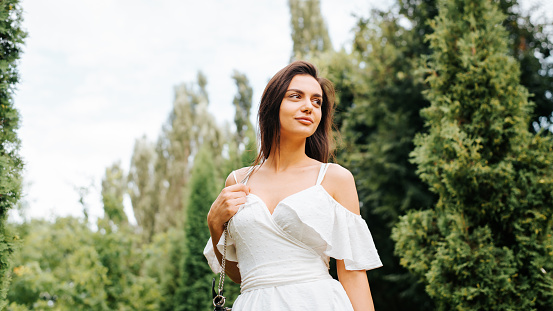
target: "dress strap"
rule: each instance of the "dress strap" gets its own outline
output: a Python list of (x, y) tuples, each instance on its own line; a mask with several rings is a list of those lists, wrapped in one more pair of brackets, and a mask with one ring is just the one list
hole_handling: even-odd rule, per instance
[(246, 185), (251, 175), (255, 169), (258, 165), (256, 166), (251, 166), (248, 170), (246, 174), (246, 177), (240, 182), (243, 183), (245, 185)]
[(321, 166), (317, 180), (316, 185), (320, 185), (323, 180), (327, 170), (330, 163), (323, 163)]

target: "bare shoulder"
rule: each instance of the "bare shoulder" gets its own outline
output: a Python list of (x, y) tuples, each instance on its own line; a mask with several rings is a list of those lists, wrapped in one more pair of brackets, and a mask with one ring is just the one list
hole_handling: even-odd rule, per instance
[(333, 180), (331, 182), (336, 184), (341, 185), (345, 183), (353, 185), (355, 188), (355, 183), (353, 175), (349, 170), (338, 164), (332, 163), (331, 163), (328, 168), (325, 177), (326, 180), (327, 176), (329, 180)]
[(350, 211), (356, 214), (360, 214), (358, 197), (353, 174), (347, 169), (337, 164), (330, 164), (325, 175), (325, 177), (322, 183), (325, 188), (337, 202)]
[(225, 184), (226, 187), (233, 185), (243, 180), (246, 176), (250, 168), (251, 167), (244, 167), (239, 169), (238, 169), (230, 173), (227, 178)]

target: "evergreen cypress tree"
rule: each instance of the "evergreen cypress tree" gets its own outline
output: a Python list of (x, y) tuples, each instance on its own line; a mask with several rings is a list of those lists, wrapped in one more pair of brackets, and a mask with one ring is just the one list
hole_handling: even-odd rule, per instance
[(17, 62), (19, 58), (26, 33), (21, 28), (21, 19), (22, 9), (18, 0), (8, 0), (0, 2), (0, 309), (3, 309), (6, 303), (6, 297), (10, 279), (11, 257), (14, 251), (16, 238), (9, 233), (6, 227), (6, 223), (9, 209), (13, 208), (21, 196), (21, 171), (23, 167), (23, 162), (19, 154), (20, 142), (16, 132), (19, 126), (19, 114), (13, 103), (13, 93), (19, 78), (17, 67)]
[(399, 217), (409, 210), (431, 205), (436, 199), (416, 174), (414, 165), (409, 162), (409, 154), (414, 148), (412, 140), (416, 132), (423, 130), (423, 123), (418, 111), (429, 104), (421, 94), (421, 82), (414, 70), (423, 48), (412, 32), (399, 24), (397, 14), (373, 11), (369, 18), (359, 20), (354, 41), (354, 51), (359, 63), (365, 66), (354, 71), (353, 103), (342, 117), (341, 131), (345, 143), (338, 159), (350, 168), (356, 179), (359, 198), (362, 204), (361, 212), (372, 233), (384, 264), (383, 268), (369, 272), (370, 281), (379, 286), (373, 286), (375, 309), (398, 310), (425, 310), (432, 309), (432, 303), (415, 277), (400, 266), (399, 259), (393, 254), (394, 242), (390, 237), (392, 228)]
[[(422, 56), (432, 53), (429, 44), (424, 41), (425, 35), (434, 32), (427, 22), (437, 14), (436, 0), (398, 0), (397, 5), (386, 12), (375, 11), (367, 18), (360, 18), (356, 27), (351, 56), (344, 53), (325, 53), (315, 61), (323, 61), (317, 64), (335, 84), (337, 95), (336, 123), (342, 135), (343, 143), (337, 153), (339, 161), (349, 168), (356, 178), (362, 213), (370, 227), (384, 264), (384, 268), (369, 272), (370, 281), (381, 286), (372, 288), (376, 309), (397, 310), (432, 310), (432, 302), (415, 277), (400, 266), (398, 257), (393, 255), (394, 243), (390, 236), (391, 230), (400, 216), (408, 211), (432, 205), (436, 198), (416, 174), (416, 166), (409, 162), (409, 154), (414, 148), (413, 137), (423, 129), (423, 120), (419, 114), (419, 110), (430, 105), (421, 93), (427, 87), (423, 82), (418, 65)], [(550, 115), (553, 108), (553, 97), (544, 96), (552, 91), (553, 71), (549, 69), (553, 64), (543, 60), (550, 54), (551, 44), (541, 24), (530, 22), (529, 13), (521, 10), (516, 0), (497, 0), (500, 9), (507, 17), (502, 21), (509, 33), (509, 51), (521, 64), (520, 83), (528, 88), (536, 103), (533, 120), (546, 120), (543, 116)], [(411, 25), (405, 28), (405, 17)]]
[[(500, 11), (504, 13), (505, 17), (502, 23), (509, 33), (509, 53), (516, 58), (521, 65), (520, 70), (520, 83), (527, 88), (535, 105), (531, 119), (532, 123), (531, 128), (535, 129), (552, 127), (553, 121), (553, 81), (553, 63), (550, 58), (553, 50), (553, 39), (547, 29), (551, 27), (551, 21), (536, 20), (531, 17), (537, 13), (538, 7), (525, 12), (521, 8), (518, 0), (494, 0), (499, 7)], [(399, 13), (406, 17), (412, 25), (411, 31), (417, 47), (412, 50), (417, 54), (427, 55), (431, 52), (427, 44), (423, 43), (425, 36), (433, 31), (427, 21), (436, 16), (438, 9), (436, 0), (398, 0)]]
[(418, 166), (417, 173), (439, 197), (437, 204), (431, 210), (413, 211), (402, 217), (393, 232), (396, 248), (402, 264), (425, 280), (427, 292), (436, 302), (440, 310), (549, 310), (553, 304), (553, 280), (550, 273), (553, 268), (553, 210), (550, 205), (553, 200), (553, 141), (549, 136), (533, 135), (527, 130), (532, 107), (528, 100), (528, 92), (520, 83), (518, 62), (509, 55), (507, 33), (502, 25), (504, 17), (490, 0), (445, 0), (439, 3), (439, 15), (430, 23), (435, 32), (428, 38), (433, 51), (426, 66), (430, 89), (425, 93), (432, 106), (421, 110), (430, 132), (415, 137), (416, 150), (412, 153), (413, 160)]
[(184, 255), (181, 264), (181, 278), (175, 296), (175, 303), (174, 310), (187, 311), (207, 310), (211, 303), (211, 281), (214, 275), (207, 264), (203, 255), (203, 249), (210, 236), (206, 221), (206, 217), (212, 203), (218, 195), (216, 173), (214, 169), (213, 152), (208, 144), (204, 144), (195, 158), (191, 176), (184, 229)]

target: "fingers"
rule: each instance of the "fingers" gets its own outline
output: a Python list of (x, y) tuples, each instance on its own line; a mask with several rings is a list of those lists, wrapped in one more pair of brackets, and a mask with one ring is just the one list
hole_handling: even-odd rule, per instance
[(246, 203), (247, 199), (245, 196), (241, 196), (243, 197), (237, 197), (239, 198), (232, 199), (228, 201), (230, 206), (234, 206), (238, 207)]
[(208, 214), (208, 225), (215, 227), (223, 227), (223, 224), (236, 214), (241, 205), (246, 204), (247, 196), (250, 192), (250, 187), (243, 184), (236, 184), (224, 188), (212, 205)]
[(250, 192), (250, 187), (241, 183), (239, 183), (227, 187), (223, 189), (227, 189), (229, 191), (236, 192), (240, 192), (240, 191), (245, 193), (245, 195), (248, 195)]
[(246, 203), (246, 195), (244, 192), (240, 191), (222, 191), (220, 195), (220, 198), (221, 204), (227, 208), (231, 208), (232, 210), (235, 206), (237, 208), (236, 209), (241, 205)]

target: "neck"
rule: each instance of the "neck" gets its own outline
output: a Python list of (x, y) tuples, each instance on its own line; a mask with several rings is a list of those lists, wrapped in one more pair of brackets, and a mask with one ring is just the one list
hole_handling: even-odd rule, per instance
[(286, 140), (281, 139), (280, 146), (277, 150), (276, 145), (277, 144), (273, 144), (273, 148), (270, 149), (273, 150), (265, 162), (264, 165), (276, 172), (286, 171), (288, 168), (300, 166), (311, 159), (306, 155), (305, 151), (306, 139), (296, 140), (284, 139)]

